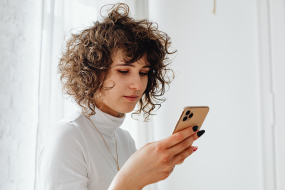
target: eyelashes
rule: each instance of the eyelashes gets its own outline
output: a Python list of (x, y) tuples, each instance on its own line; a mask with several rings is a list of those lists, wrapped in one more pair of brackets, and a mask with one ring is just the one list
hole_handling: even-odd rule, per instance
[[(130, 72), (128, 71), (117, 71), (120, 73), (124, 75), (128, 74)], [(149, 73), (141, 73), (140, 71), (140, 75), (145, 76), (149, 75), (147, 74)]]

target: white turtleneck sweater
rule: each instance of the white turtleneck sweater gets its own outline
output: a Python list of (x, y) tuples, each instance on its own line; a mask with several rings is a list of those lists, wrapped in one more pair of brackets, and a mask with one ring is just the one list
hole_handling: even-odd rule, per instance
[[(118, 172), (116, 163), (105, 144), (102, 138), (91, 122), (79, 112), (70, 117), (64, 118), (51, 127), (47, 134), (45, 141), (38, 158), (37, 181), (39, 190), (107, 190), (113, 179)], [(95, 107), (96, 114), (90, 117), (93, 122), (104, 138), (115, 159), (117, 159), (116, 152), (116, 142), (114, 136), (114, 132), (117, 140), (118, 161), (121, 168), (131, 155), (136, 151), (135, 142), (127, 131), (119, 128), (127, 114), (120, 118), (115, 117), (103, 112)]]

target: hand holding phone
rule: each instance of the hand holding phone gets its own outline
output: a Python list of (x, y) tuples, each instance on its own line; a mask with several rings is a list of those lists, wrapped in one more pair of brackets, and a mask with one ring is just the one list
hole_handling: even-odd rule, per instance
[[(191, 127), (198, 126), (198, 128), (196, 131), (199, 131), (209, 111), (209, 107), (207, 106), (187, 106), (189, 107), (184, 107), (180, 116), (175, 127), (174, 128), (172, 134), (173, 134), (184, 129), (188, 127)], [(197, 132), (198, 136), (202, 135), (203, 133), (203, 131), (200, 135), (199, 132)], [(183, 162), (183, 161), (179, 163), (177, 164), (182, 164)]]
[(166, 179), (171, 173), (176, 165), (180, 163), (193, 153), (194, 151), (191, 146), (195, 140), (199, 138), (197, 133), (191, 128), (187, 128), (176, 133), (164, 139), (150, 143), (148, 143), (135, 152), (127, 161), (115, 177), (110, 186), (109, 189), (116, 189), (113, 187), (124, 189), (141, 189), (147, 185)]
[[(182, 112), (180, 117), (173, 131), (172, 135), (164, 139), (150, 143), (148, 143), (135, 152), (127, 161), (115, 177), (110, 185), (109, 189), (113, 189), (115, 187), (122, 187), (124, 190), (128, 184), (128, 189), (141, 189), (147, 185), (166, 179), (170, 174), (173, 170), (174, 166), (180, 163), (189, 156), (193, 153), (191, 146), (195, 140), (199, 138), (197, 131), (201, 126), (210, 108), (202, 106), (204, 107), (185, 107)], [(192, 127), (196, 125), (199, 127), (195, 133)]]

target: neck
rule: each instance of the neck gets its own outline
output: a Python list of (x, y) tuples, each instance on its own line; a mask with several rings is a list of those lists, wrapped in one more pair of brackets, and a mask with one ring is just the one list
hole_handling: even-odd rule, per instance
[(124, 116), (124, 113), (120, 113), (114, 110), (107, 106), (103, 103), (98, 101), (95, 101), (95, 103), (96, 107), (102, 111), (103, 112), (113, 116), (116, 117), (120, 118)]

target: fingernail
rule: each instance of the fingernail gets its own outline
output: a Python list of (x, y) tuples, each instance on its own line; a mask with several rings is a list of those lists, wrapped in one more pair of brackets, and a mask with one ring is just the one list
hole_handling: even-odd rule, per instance
[(198, 126), (195, 126), (193, 127), (192, 128), (195, 133), (198, 129)]
[(197, 146), (193, 146), (192, 149), (194, 153), (198, 148)]
[(197, 133), (198, 137), (202, 136), (205, 132), (205, 130), (202, 130)]

